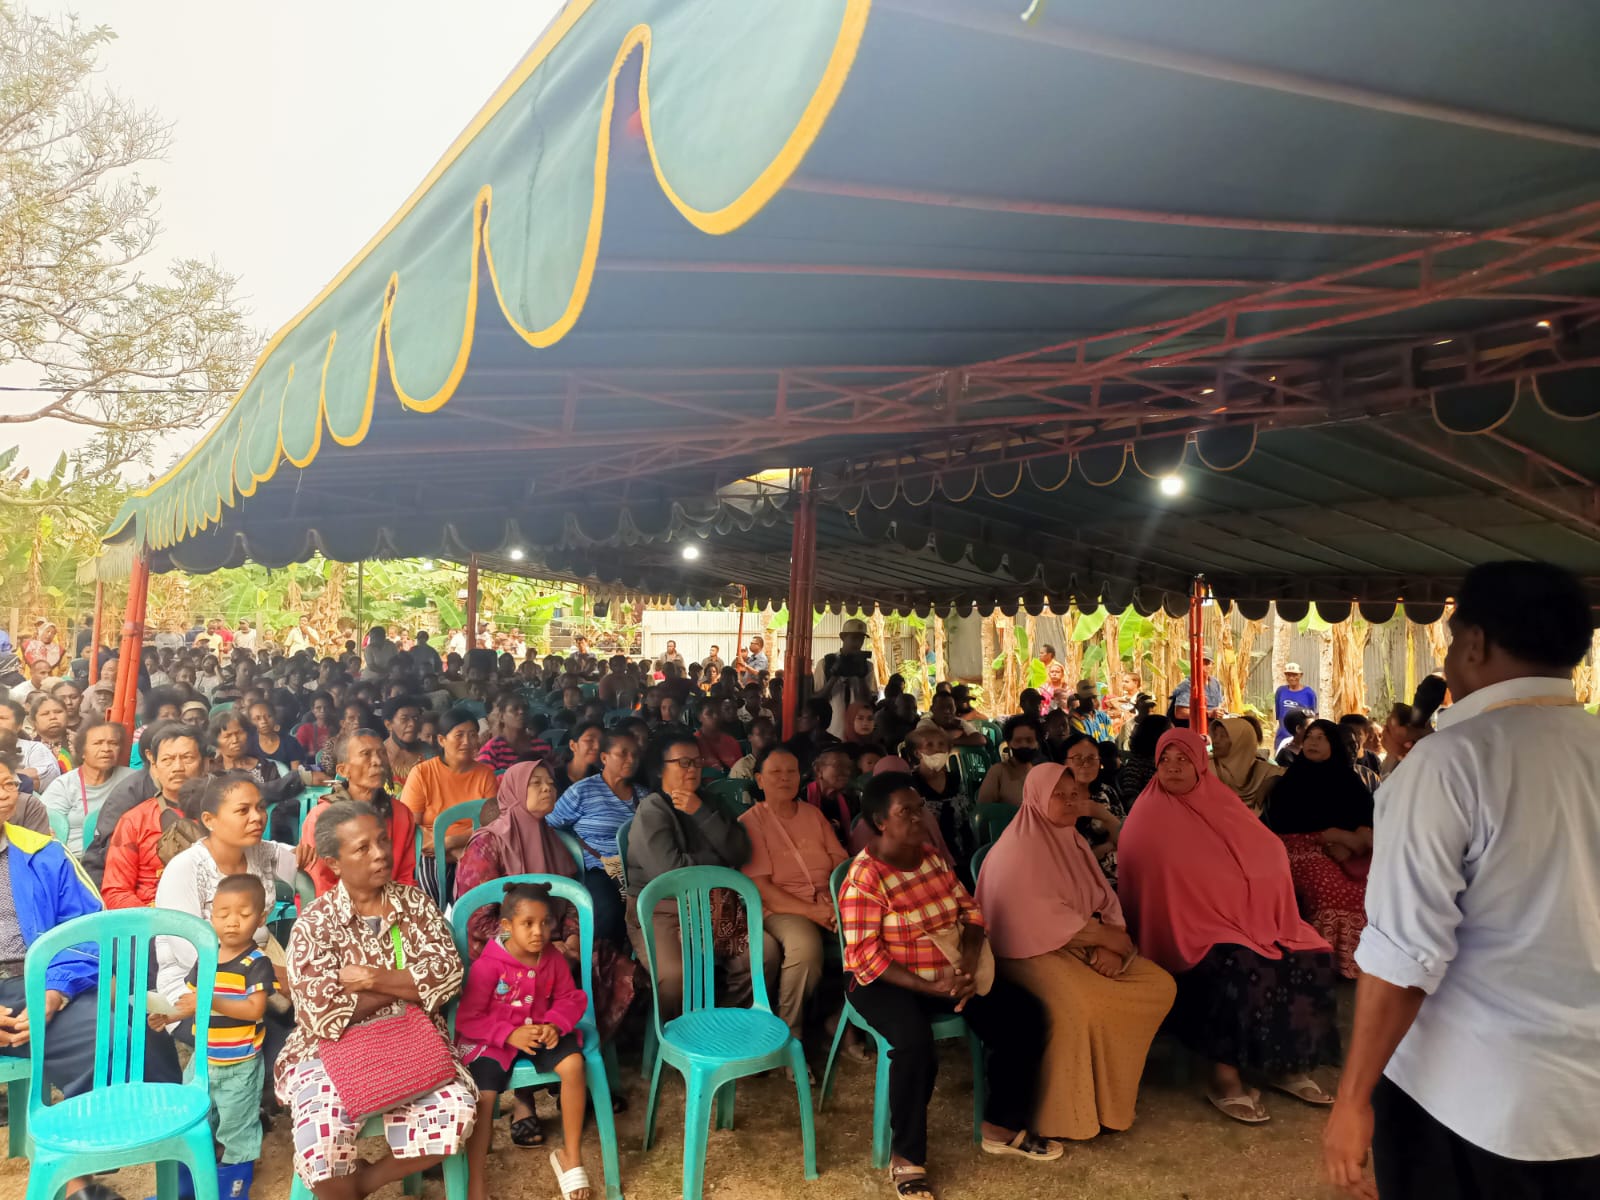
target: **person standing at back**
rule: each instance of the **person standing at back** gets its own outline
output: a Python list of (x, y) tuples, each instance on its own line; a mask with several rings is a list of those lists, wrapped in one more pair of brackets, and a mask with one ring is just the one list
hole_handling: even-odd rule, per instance
[[(1575, 699), (1572, 675), (1591, 645), (1592, 603), (1577, 579), (1555, 565), (1533, 562), (1498, 562), (1470, 570), (1458, 594), (1444, 670), (1455, 702), (1433, 735), (1417, 743), (1377, 795), (1374, 852), (1366, 893), (1368, 923), (1354, 957), (1361, 970), (1353, 1039), (1323, 1143), (1329, 1178), (1353, 1195), (1388, 1200), (1566, 1200), (1600, 1195), (1600, 786), (1600, 727)], [(1362, 1176), (1370, 1145), (1377, 1186)]]
[(1314, 717), (1317, 711), (1317, 695), (1314, 689), (1303, 685), (1303, 674), (1301, 666), (1295, 662), (1287, 662), (1284, 669), (1285, 683), (1276, 689), (1274, 696), (1274, 707), (1278, 725), (1274, 740), (1274, 746), (1280, 745), (1292, 735), (1284, 721), (1288, 713), (1296, 709), (1302, 710)]

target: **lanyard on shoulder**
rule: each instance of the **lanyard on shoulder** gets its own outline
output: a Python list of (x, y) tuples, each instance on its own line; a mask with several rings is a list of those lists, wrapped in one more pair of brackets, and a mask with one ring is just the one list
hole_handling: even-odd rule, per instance
[(395, 970), (405, 970), (405, 956), (401, 934), (398, 924), (392, 924), (389, 931), (393, 950)]

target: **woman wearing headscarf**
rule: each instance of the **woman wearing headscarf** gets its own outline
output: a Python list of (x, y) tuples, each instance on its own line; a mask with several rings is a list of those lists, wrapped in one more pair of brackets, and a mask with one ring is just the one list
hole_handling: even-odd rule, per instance
[(843, 741), (849, 744), (866, 744), (875, 741), (876, 719), (873, 704), (857, 702), (851, 704), (846, 708), (843, 725), (844, 729)]
[(57, 626), (52, 622), (46, 621), (38, 627), (34, 637), (24, 642), (22, 653), (23, 660), (29, 663), (41, 662), (45, 665), (48, 674), (54, 674), (63, 656), (63, 649), (57, 638)]
[(1156, 751), (1157, 773), (1131, 810), (1119, 840), (1119, 898), (1131, 933), (1142, 950), (1178, 979), (1172, 1025), (1181, 1042), (1213, 1063), (1208, 1098), (1224, 1115), (1251, 1125), (1270, 1119), (1257, 1091), (1244, 1083), (1243, 1072), (1310, 1104), (1331, 1105), (1332, 1099), (1308, 1073), (1339, 1061), (1340, 1047), (1333, 992), (1337, 971), (1329, 944), (1299, 916), (1288, 860), (1282, 844), (1210, 770), (1203, 737), (1193, 731), (1173, 728), (1162, 737)]
[(1234, 791), (1251, 811), (1258, 815), (1263, 812), (1274, 787), (1283, 773), (1282, 768), (1261, 758), (1257, 752), (1260, 741), (1257, 727), (1245, 718), (1214, 718), (1210, 723), (1212, 765), (1217, 778)]
[(999, 972), (1037, 997), (1049, 1014), (1033, 1126), (1046, 1139), (1088, 1140), (1103, 1129), (1124, 1130), (1133, 1124), (1139, 1083), (1150, 1043), (1173, 1002), (1176, 986), (1166, 970), (1136, 953), (1115, 892), (1105, 877), (1094, 852), (1075, 825), (1093, 806), (1088, 788), (1060, 763), (1034, 765), (1025, 782), (1022, 808), (985, 858), (977, 886), (978, 905), (986, 917)]
[(1333, 948), (1341, 974), (1350, 979), (1358, 976), (1353, 954), (1365, 925), (1365, 886), (1371, 862), (1374, 812), (1373, 796), (1355, 770), (1338, 724), (1318, 719), (1305, 732), (1301, 751), (1278, 781), (1264, 817), (1267, 827), (1279, 836), (1285, 846), (1301, 912)]

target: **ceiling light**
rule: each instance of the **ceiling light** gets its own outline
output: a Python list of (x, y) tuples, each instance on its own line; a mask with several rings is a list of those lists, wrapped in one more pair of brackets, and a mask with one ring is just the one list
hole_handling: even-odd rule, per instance
[(693, 561), (699, 559), (701, 553), (699, 547), (691, 544), (683, 546), (681, 553), (684, 560)]
[(525, 551), (520, 548), (512, 548), (509, 553), (509, 558), (513, 561), (522, 561), (525, 557)]
[(1200, 395), (1210, 395), (1214, 393), (1215, 389), (1209, 387), (1201, 390)]
[(1536, 327), (1542, 329), (1551, 329), (1551, 322), (1548, 320), (1542, 320), (1536, 323)]
[(1452, 344), (1453, 339), (1446, 338), (1435, 342), (1435, 346), (1442, 346)]
[(1168, 497), (1176, 497), (1184, 491), (1185, 485), (1182, 478), (1174, 474), (1161, 477), (1158, 484), (1161, 494)]

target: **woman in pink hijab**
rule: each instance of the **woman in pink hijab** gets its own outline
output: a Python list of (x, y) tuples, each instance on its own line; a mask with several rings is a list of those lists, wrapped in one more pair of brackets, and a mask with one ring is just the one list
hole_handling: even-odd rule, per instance
[(999, 972), (1037, 997), (1049, 1016), (1033, 1127), (1049, 1139), (1088, 1140), (1105, 1128), (1124, 1131), (1133, 1124), (1139, 1084), (1149, 1045), (1175, 999), (1174, 979), (1158, 965), (1139, 956), (1127, 932), (1120, 905), (1088, 843), (1074, 825), (1092, 807), (1089, 792), (1061, 763), (1036, 764), (1025, 778), (1022, 808), (984, 860), (977, 886), (979, 905), (986, 917)]
[(1203, 738), (1188, 729), (1172, 729), (1161, 738), (1156, 750), (1156, 774), (1134, 804), (1119, 838), (1119, 895), (1129, 928), (1143, 951), (1177, 977), (1173, 1029), (1184, 1044), (1213, 1063), (1208, 1099), (1228, 1117), (1253, 1125), (1270, 1119), (1256, 1089), (1246, 1086), (1241, 1073), (1264, 1079), (1268, 1085), (1316, 1106), (1333, 1100), (1309, 1074), (1313, 1069), (1341, 1061), (1333, 989), (1338, 972), (1328, 943), (1300, 917), (1284, 845), (1211, 770)]

